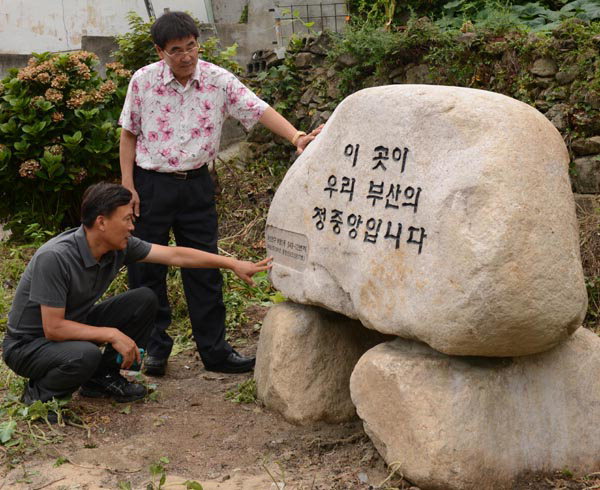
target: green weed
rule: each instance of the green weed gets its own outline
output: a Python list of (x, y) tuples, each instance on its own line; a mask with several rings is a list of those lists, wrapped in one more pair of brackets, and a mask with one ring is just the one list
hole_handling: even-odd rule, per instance
[[(149, 469), (151, 480), (146, 485), (146, 490), (162, 490), (166, 488), (167, 472), (166, 465), (170, 463), (169, 458), (162, 456), (157, 462), (150, 464)], [(203, 490), (202, 485), (196, 481), (188, 480), (180, 484), (184, 488), (190, 490)], [(118, 490), (132, 490), (131, 482), (123, 481), (118, 483)]]
[(231, 401), (235, 403), (243, 403), (248, 404), (257, 402), (257, 392), (256, 383), (253, 377), (241, 383), (237, 384), (236, 388), (227, 392), (224, 399)]

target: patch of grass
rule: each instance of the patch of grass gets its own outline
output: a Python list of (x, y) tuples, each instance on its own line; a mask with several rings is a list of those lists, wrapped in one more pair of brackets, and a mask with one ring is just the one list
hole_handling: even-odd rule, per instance
[(269, 283), (267, 271), (258, 273), (254, 276), (255, 286), (251, 286), (240, 279), (232, 272), (227, 270), (223, 272), (224, 286), (224, 301), (227, 308), (226, 323), (228, 334), (235, 337), (249, 321), (246, 311), (251, 305), (268, 305), (272, 303), (276, 292)]
[(0, 243), (0, 335), (6, 330), (7, 318), (13, 296), (19, 280), (28, 262), (35, 251), (35, 248), (29, 245), (25, 245), (13, 244), (5, 241)]
[[(19, 401), (26, 381), (9, 370), (7, 366), (0, 363), (0, 393), (4, 394), (0, 402), (0, 463), (9, 467), (14, 467), (26, 460), (39, 451), (45, 446), (62, 442), (64, 438), (61, 428), (65, 426), (67, 419), (69, 425), (88, 430), (80, 415), (67, 406), (69, 399), (54, 400), (44, 403), (38, 401), (28, 406)], [(55, 412), (58, 417), (58, 425), (51, 425), (47, 419), (50, 412)]]
[[(149, 466), (149, 468), (151, 479), (146, 485), (146, 490), (160, 490), (172, 487), (166, 484), (167, 476), (167, 469), (166, 465), (170, 463), (170, 461), (168, 457), (163, 456), (157, 461)], [(196, 481), (186, 480), (187, 481), (177, 485), (189, 490), (203, 490), (202, 485)], [(118, 484), (118, 490), (132, 490), (132, 486), (131, 482), (125, 481), (120, 481)]]
[(227, 392), (224, 399), (231, 401), (235, 403), (243, 403), (248, 404), (257, 402), (257, 392), (256, 383), (253, 377), (241, 383), (237, 384), (236, 388)]
[(562, 470), (562, 475), (566, 478), (573, 478), (574, 475), (572, 471), (567, 468), (566, 468)]

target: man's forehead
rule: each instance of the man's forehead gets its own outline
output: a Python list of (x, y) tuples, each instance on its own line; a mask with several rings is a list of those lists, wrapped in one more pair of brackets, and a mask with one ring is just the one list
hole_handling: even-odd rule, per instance
[(127, 205), (119, 206), (116, 210), (116, 214), (121, 217), (125, 218), (129, 215), (133, 215), (133, 209), (131, 204), (125, 204)]
[(196, 42), (196, 38), (192, 35), (189, 36), (184, 38), (172, 40), (167, 42), (165, 45), (165, 49), (183, 48), (186, 47), (191, 44), (195, 44)]

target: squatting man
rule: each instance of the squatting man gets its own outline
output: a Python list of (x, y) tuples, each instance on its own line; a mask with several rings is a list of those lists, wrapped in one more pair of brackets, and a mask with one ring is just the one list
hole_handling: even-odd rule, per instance
[[(145, 347), (154, 324), (158, 301), (153, 291), (146, 287), (137, 288), (98, 302), (123, 265), (139, 262), (160, 264), (189, 268), (228, 268), (249, 284), (253, 284), (252, 276), (271, 267), (269, 258), (255, 264), (190, 248), (152, 244), (132, 236), (134, 221), (131, 192), (120, 184), (100, 183), (87, 188), (81, 207), (81, 226), (64, 232), (46, 243), (36, 251), (20, 279), (8, 318), (8, 328), (3, 344), (3, 359), (14, 372), (28, 379), (22, 399), (25, 404), (68, 396), (80, 388), (80, 395), (92, 397), (113, 397), (116, 401), (127, 402), (142, 398), (146, 395), (146, 387), (129, 381), (120, 374), (120, 369), (128, 369), (134, 361), (141, 362), (139, 348)], [(120, 353), (123, 362), (116, 362)]]

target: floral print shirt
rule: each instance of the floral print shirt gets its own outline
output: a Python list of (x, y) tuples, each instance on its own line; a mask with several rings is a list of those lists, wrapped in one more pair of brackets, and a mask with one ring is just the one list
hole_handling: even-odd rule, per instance
[(146, 66), (137, 71), (131, 79), (119, 123), (125, 129), (137, 136), (136, 149), (136, 164), (144, 169), (162, 172), (187, 171), (198, 168), (215, 158), (218, 150), (223, 122), (229, 116), (238, 120), (248, 129), (255, 125), (269, 105), (260, 99), (227, 70), (199, 59), (195, 71), (185, 88), (177, 81), (168, 65), (161, 61)]

